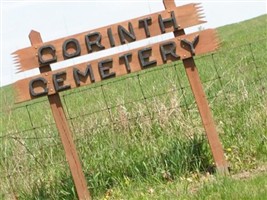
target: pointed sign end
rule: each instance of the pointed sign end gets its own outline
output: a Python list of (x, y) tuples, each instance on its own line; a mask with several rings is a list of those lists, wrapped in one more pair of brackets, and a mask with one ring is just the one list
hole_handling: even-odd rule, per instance
[(165, 9), (171, 9), (176, 7), (175, 1), (173, 0), (163, 0), (163, 2)]
[(31, 30), (29, 34), (29, 37), (36, 35), (40, 36), (40, 32), (33, 30)]
[(40, 32), (33, 30), (32, 29), (29, 35), (29, 38), (31, 42), (32, 45), (39, 44), (37, 43), (42, 43), (42, 40)]

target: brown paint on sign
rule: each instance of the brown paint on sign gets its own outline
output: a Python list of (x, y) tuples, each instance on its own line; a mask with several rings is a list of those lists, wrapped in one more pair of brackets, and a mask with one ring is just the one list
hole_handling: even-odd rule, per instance
[[(219, 43), (218, 42), (216, 31), (212, 29), (209, 29), (196, 33), (180, 36), (179, 38), (175, 38), (159, 43), (157, 43), (149, 47), (141, 48), (99, 59), (83, 63), (70, 67), (50, 72), (45, 73), (41, 75), (21, 80), (16, 82), (15, 87), (17, 92), (17, 97), (16, 102), (21, 102), (33, 99), (39, 97), (31, 95), (29, 88), (29, 83), (36, 79), (42, 79), (46, 81), (36, 81), (36, 87), (33, 83), (33, 89), (36, 94), (40, 93), (47, 89), (47, 94), (51, 95), (61, 91), (101, 81), (107, 78), (118, 77), (129, 73), (136, 72), (149, 67), (154, 67), (169, 62), (181, 59), (181, 60), (192, 57), (193, 55), (188, 45), (182, 42), (183, 40), (192, 41), (198, 36), (199, 40), (194, 49), (195, 55), (199, 55), (215, 51), (218, 47)], [(170, 51), (170, 47), (175, 47), (175, 55), (167, 54), (164, 59), (164, 55), (162, 52), (162, 48), (167, 51)], [(79, 74), (77, 76), (77, 70), (79, 70)], [(83, 74), (88, 74), (85, 78)], [(128, 59), (128, 67), (126, 63)], [(79, 80), (79, 83), (76, 81)]]

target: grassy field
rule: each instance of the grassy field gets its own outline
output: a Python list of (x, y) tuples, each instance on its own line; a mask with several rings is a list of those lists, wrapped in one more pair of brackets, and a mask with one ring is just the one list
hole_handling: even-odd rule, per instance
[[(196, 58), (196, 62), (210, 105), (232, 174), (239, 174), (244, 171), (252, 171), (248, 178), (220, 177), (214, 175), (214, 164), (197, 109), (181, 62), (173, 63), (120, 78), (110, 80), (89, 86), (61, 93), (61, 97), (82, 163), (90, 191), (94, 199), (264, 199), (267, 195), (266, 181), (267, 182), (266, 170), (256, 170), (267, 164), (267, 85), (267, 15), (240, 23), (218, 28), (218, 32), (222, 42), (220, 52)], [(13, 102), (14, 96), (11, 86), (1, 88), (0, 167), (0, 199), (77, 199), (74, 187), (61, 143), (56, 130), (46, 97), (16, 106)]]
[(181, 177), (171, 182), (164, 183), (155, 181), (150, 181), (148, 180), (140, 182), (128, 182), (122, 187), (108, 190), (105, 195), (107, 195), (102, 199), (109, 199), (116, 200), (121, 199), (144, 200), (148, 200), (153, 199), (157, 200), (166, 199), (172, 200), (173, 199), (182, 199), (187, 200), (193, 199), (204, 200), (211, 199), (209, 200), (218, 199), (232, 199), (230, 200), (250, 199), (265, 200), (267, 195), (267, 187), (266, 183), (267, 175), (266, 171), (260, 175), (243, 178), (229, 177), (221, 177), (209, 175), (201, 176), (197, 174), (192, 175), (190, 178)]

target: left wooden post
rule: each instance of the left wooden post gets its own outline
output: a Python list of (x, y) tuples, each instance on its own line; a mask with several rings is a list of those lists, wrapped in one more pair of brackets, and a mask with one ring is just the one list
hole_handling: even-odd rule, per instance
[[(48, 98), (54, 119), (64, 148), (65, 153), (71, 172), (74, 182), (77, 193), (80, 200), (91, 200), (90, 194), (88, 190), (86, 181), (85, 176), (82, 170), (82, 168), (74, 142), (72, 138), (70, 129), (68, 125), (67, 120), (65, 115), (60, 97), (58, 93), (48, 96)], [(29, 38), (33, 47), (34, 47), (38, 44), (43, 43), (40, 33), (32, 30), (29, 35)], [(50, 65), (39, 67), (40, 73), (45, 73), (51, 71)]]

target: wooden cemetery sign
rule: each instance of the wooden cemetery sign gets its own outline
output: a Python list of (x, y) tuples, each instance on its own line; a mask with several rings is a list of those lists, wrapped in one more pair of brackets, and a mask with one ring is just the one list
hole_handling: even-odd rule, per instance
[[(211, 149), (218, 172), (228, 173), (228, 166), (224, 156), (223, 149), (218, 136), (199, 76), (197, 69), (194, 62), (193, 56), (207, 53), (215, 51), (218, 47), (218, 42), (216, 31), (212, 29), (205, 30), (191, 34), (185, 34), (184, 29), (185, 28), (203, 23), (200, 4), (188, 4), (177, 8), (173, 0), (163, 0), (164, 5), (166, 10), (156, 13), (89, 31), (48, 42), (43, 43), (40, 33), (32, 30), (29, 36), (31, 42), (31, 46), (14, 52), (16, 58), (15, 61), (20, 72), (39, 67), (40, 75), (17, 81), (14, 85), (17, 92), (16, 101), (17, 103), (26, 101), (47, 95), (53, 115), (65, 152), (68, 161), (79, 199), (90, 199), (90, 195), (78, 156), (65, 115), (59, 94), (59, 92), (98, 82), (106, 79), (120, 76), (173, 61), (182, 60), (197, 104)], [(51, 71), (50, 64), (99, 51), (143, 39), (163, 34), (168, 32), (173, 32), (175, 37), (166, 41), (91, 61), (86, 62), (62, 69)]]

